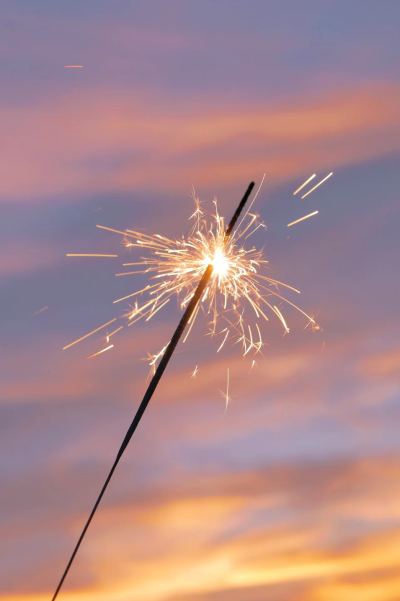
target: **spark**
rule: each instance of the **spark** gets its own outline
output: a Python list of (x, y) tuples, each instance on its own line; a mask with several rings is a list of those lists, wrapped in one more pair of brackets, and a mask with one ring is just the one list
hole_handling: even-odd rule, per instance
[(142, 270), (143, 271), (139, 271), (129, 272), (115, 274), (115, 276), (123, 276), (137, 274), (142, 274), (146, 272)]
[(64, 68), (83, 68), (83, 66), (81, 65), (68, 65), (64, 66)]
[(149, 316), (146, 320), (147, 321), (149, 321), (154, 315), (156, 313), (167, 304), (170, 300), (171, 299), (167, 299), (166, 301), (155, 310), (154, 311), (154, 306)]
[(122, 329), (123, 329), (124, 326), (120, 326), (119, 328), (115, 330), (111, 333), (106, 335), (107, 342), (109, 342), (109, 338), (115, 334)]
[(121, 234), (125, 236), (127, 235), (126, 232), (122, 232), (122, 231), (109, 228), (104, 226), (98, 225), (96, 225), (97, 228), (102, 229), (116, 233), (117, 233)]
[(195, 378), (197, 374), (199, 369), (197, 364), (194, 371), (191, 375), (191, 378)]
[(295, 221), (288, 224), (287, 227), (289, 227), (302, 221), (308, 218), (317, 214), (318, 214), (318, 211), (316, 211), (314, 212), (309, 214)]
[(67, 257), (118, 257), (118, 255), (99, 254), (66, 254)]
[(120, 299), (113, 301), (114, 304), (120, 302), (138, 294), (140, 294), (145, 291), (151, 288), (158, 286), (158, 284), (153, 285), (155, 286), (149, 286), (149, 285), (144, 288), (143, 289), (131, 294), (124, 297)]
[(224, 345), (225, 342), (229, 334), (229, 330), (227, 330), (226, 334), (222, 343), (219, 348), (218, 347), (217, 353), (221, 350)]
[(226, 399), (226, 404), (225, 411), (226, 413), (226, 409), (227, 410), (230, 398), (229, 397), (229, 368), (227, 368), (227, 384)]
[(284, 327), (286, 333), (289, 333), (289, 328), (288, 328), (285, 320), (282, 314), (278, 308), (279, 307), (274, 306), (274, 308)]
[(184, 339), (183, 338), (183, 342), (184, 344), (189, 336), (189, 335), (194, 324), (199, 310), (199, 305), (196, 310), (192, 315), (191, 319), (189, 321), (189, 328), (187, 333)]
[(88, 337), (93, 334), (115, 321), (116, 321), (116, 317), (105, 324), (96, 329), (77, 340), (62, 348), (65, 350), (70, 347), (74, 345)]
[(321, 326), (316, 323), (314, 318), (312, 317), (311, 316), (309, 321), (303, 329), (303, 331), (309, 328), (313, 333), (318, 332), (324, 332), (324, 331)]
[(252, 232), (245, 237), (245, 240), (249, 238), (249, 237), (255, 233), (255, 231), (261, 227), (267, 230), (267, 226), (265, 224), (261, 223), (252, 231)]
[(149, 358), (143, 360), (148, 360), (151, 368), (150, 374), (148, 375), (155, 374), (156, 368), (156, 363), (159, 358), (163, 356), (167, 348), (170, 343), (170, 340), (159, 352), (159, 353), (152, 355), (149, 352)]
[(329, 174), (315, 186), (304, 195), (301, 198), (303, 199), (304, 198), (312, 192), (329, 178), (333, 175), (333, 172), (332, 172)]
[(316, 177), (316, 174), (314, 174), (304, 182), (293, 194), (294, 195), (295, 195), (307, 185), (310, 181)]
[(111, 345), (94, 354), (86, 358), (89, 359), (98, 355), (114, 347), (114, 345)]
[(45, 310), (48, 309), (49, 306), (46, 306), (44, 307), (32, 315), (31, 317), (35, 316)]

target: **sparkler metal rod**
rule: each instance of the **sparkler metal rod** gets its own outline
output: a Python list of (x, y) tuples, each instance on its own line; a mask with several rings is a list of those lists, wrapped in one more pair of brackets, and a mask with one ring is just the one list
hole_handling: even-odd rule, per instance
[[(150, 383), (141, 403), (118, 452), (117, 456), (98, 497), (73, 552), (71, 557), (53, 596), (51, 601), (55, 601), (72, 564), (75, 557), (88, 528), (117, 466), (133, 435), (163, 374), (182, 335), (213, 272), (213, 267), (210, 263), (204, 273), (186, 310), (179, 323)], [(242, 199), (226, 230), (224, 239), (226, 243), (236, 223), (239, 216), (249, 197), (254, 186), (254, 182), (251, 182), (247, 189), (245, 194)]]

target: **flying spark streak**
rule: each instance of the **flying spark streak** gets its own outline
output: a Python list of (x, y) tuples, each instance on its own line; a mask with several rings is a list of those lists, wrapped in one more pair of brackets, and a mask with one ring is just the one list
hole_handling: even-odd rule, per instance
[(68, 254), (65, 256), (70, 257), (118, 257), (118, 255), (99, 254)]
[(125, 232), (123, 232), (119, 230), (117, 230), (103, 226), (99, 225), (96, 225), (97, 228), (102, 229), (113, 232), (114, 233), (118, 233), (123, 235), (125, 236), (129, 235)]
[(185, 343), (190, 333), (197, 316), (197, 314), (199, 310), (199, 305), (189, 321), (190, 326), (189, 327), (188, 331), (184, 339), (183, 338), (183, 343)]
[(316, 174), (314, 174), (304, 182), (293, 194), (294, 195), (295, 195), (307, 185), (310, 181), (316, 177)]
[(194, 371), (191, 375), (191, 378), (195, 378), (197, 374), (199, 369), (197, 364)]
[(35, 316), (45, 310), (48, 309), (49, 306), (46, 306), (44, 307), (32, 315), (32, 317)]
[(318, 214), (318, 211), (316, 211), (303, 217), (295, 221), (288, 224), (287, 227), (289, 227), (302, 221), (309, 218), (310, 217), (315, 215)]
[(264, 225), (266, 224), (260, 223), (252, 232), (245, 237), (245, 240), (249, 238), (252, 235), (261, 227), (265, 229), (266, 231), (267, 227), (267, 226)]
[(304, 198), (312, 192), (317, 188), (329, 178), (333, 175), (333, 172), (332, 172), (328, 175), (315, 186), (304, 195), (301, 198), (303, 199)]
[(122, 329), (123, 329), (124, 326), (120, 326), (120, 327), (112, 332), (113, 333), (108, 334), (106, 338), (107, 338), (107, 342), (109, 342), (109, 338), (115, 334)]
[(101, 326), (95, 330), (87, 334), (81, 338), (71, 343), (65, 347), (63, 347), (63, 351), (67, 349), (88, 337), (102, 329), (108, 325), (116, 321), (116, 317), (105, 324)]
[(227, 385), (226, 398), (226, 402), (225, 413), (227, 409), (228, 408), (228, 404), (230, 399), (229, 398), (229, 368), (227, 368)]
[(68, 65), (64, 66), (64, 68), (83, 68), (83, 66), (81, 65)]
[(142, 293), (152, 288), (160, 286), (158, 285), (160, 284), (156, 284), (152, 286), (147, 286), (141, 290), (138, 291), (124, 297), (120, 299), (113, 301), (114, 304), (122, 301)]
[(89, 359), (98, 355), (114, 347), (114, 345), (111, 345), (94, 354), (86, 358)]
[(146, 320), (147, 321), (149, 321), (154, 315), (155, 314), (162, 308), (171, 300), (169, 299), (167, 299), (164, 303), (159, 306), (155, 311), (153, 306), (153, 308), (150, 315)]
[(164, 354), (170, 342), (168, 342), (168, 344), (164, 346), (162, 350), (157, 354), (152, 356), (152, 360), (150, 363), (150, 365), (155, 365), (156, 361)]
[(142, 274), (146, 272), (148, 270), (144, 271), (142, 270), (140, 271), (128, 272), (115, 274), (116, 277), (121, 276), (131, 275), (136, 274)]
[(280, 311), (279, 311), (278, 307), (274, 306), (274, 308), (277, 314), (285, 328), (286, 333), (289, 333), (289, 328), (288, 328), (284, 318)]
[(226, 334), (222, 343), (219, 348), (218, 347), (217, 353), (221, 350), (224, 345), (225, 342), (229, 334), (229, 330), (227, 330)]

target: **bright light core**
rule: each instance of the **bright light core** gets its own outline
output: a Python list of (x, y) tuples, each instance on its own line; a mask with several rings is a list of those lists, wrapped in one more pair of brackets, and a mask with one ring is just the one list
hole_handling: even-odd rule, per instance
[(213, 258), (211, 262), (214, 270), (214, 274), (221, 278), (228, 274), (229, 267), (229, 263), (227, 258), (221, 249), (217, 248)]

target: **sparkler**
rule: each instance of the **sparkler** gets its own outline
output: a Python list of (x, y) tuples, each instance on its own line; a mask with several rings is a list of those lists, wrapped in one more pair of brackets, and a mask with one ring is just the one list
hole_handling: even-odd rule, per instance
[[(239, 257), (233, 254), (233, 250), (231, 242), (235, 237), (234, 228), (242, 210), (246, 203), (254, 186), (253, 181), (249, 186), (225, 232), (223, 228), (223, 221), (217, 220), (223, 234), (222, 239), (213, 237), (215, 243), (214, 250), (214, 255), (200, 255), (202, 264), (191, 267), (189, 273), (193, 273), (190, 282), (194, 289), (183, 302), (182, 306), (188, 305), (168, 345), (163, 349), (164, 353), (129, 429), (123, 441), (113, 465), (70, 559), (51, 601), (55, 601), (93, 517), (115, 470), (125, 450), (129, 443), (179, 341), (186, 327), (196, 311), (198, 311), (198, 304), (202, 296), (206, 297), (208, 290), (214, 286), (223, 285), (224, 279), (231, 265), (228, 258), (229, 255), (239, 271), (236, 280), (244, 267), (240, 265)], [(229, 285), (225, 282), (225, 299), (230, 294), (236, 296), (237, 292), (230, 290)], [(203, 235), (201, 244), (208, 250)], [(193, 271), (195, 271), (198, 283), (196, 287)], [(159, 247), (163, 252), (164, 246), (160, 243)], [(153, 246), (159, 252), (157, 245), (155, 242)], [(197, 262), (200, 257), (196, 256)], [(160, 235), (159, 239), (164, 240)]]
[[(257, 321), (253, 327), (244, 320), (245, 306), (249, 305), (256, 318), (268, 321), (264, 305), (279, 319), (283, 326), (285, 335), (290, 330), (282, 313), (282, 301), (287, 303), (307, 317), (309, 324), (315, 324), (315, 320), (279, 293), (280, 285), (300, 294), (299, 290), (260, 273), (262, 266), (269, 262), (262, 259), (262, 253), (254, 247), (245, 250), (244, 244), (260, 227), (267, 229), (263, 223), (257, 223), (257, 216), (249, 212), (256, 198), (261, 185), (240, 222), (236, 224), (254, 186), (251, 182), (229, 225), (225, 228), (224, 219), (220, 216), (215, 201), (215, 211), (210, 220), (203, 212), (200, 201), (195, 198), (196, 209), (190, 218), (195, 221), (188, 237), (176, 241), (159, 234), (151, 235), (132, 230), (121, 231), (98, 225), (102, 229), (123, 235), (126, 248), (137, 248), (150, 253), (138, 262), (124, 263), (123, 267), (140, 266), (138, 270), (114, 274), (118, 277), (139, 274), (149, 274), (156, 282), (113, 302), (117, 303), (136, 296), (134, 305), (128, 315), (128, 328), (142, 319), (148, 321), (176, 295), (184, 313), (172, 338), (157, 354), (151, 355), (149, 360), (153, 375), (144, 397), (122, 443), (110, 472), (84, 528), (52, 600), (55, 601), (87, 530), (116, 468), (139, 423), (144, 412), (186, 327), (189, 326), (182, 343), (187, 340), (201, 308), (205, 316), (209, 316), (210, 336), (222, 336), (217, 352), (221, 351), (228, 339), (234, 344), (241, 343), (244, 357), (253, 350), (254, 355), (260, 354), (263, 344), (261, 331)], [(116, 321), (115, 318), (63, 348), (67, 349)], [(111, 349), (110, 338), (124, 327), (120, 326), (105, 337), (109, 346), (87, 358), (89, 359)], [(229, 402), (229, 372), (228, 368), (225, 398), (226, 410)], [(137, 299), (144, 294), (149, 296), (140, 306)], [(190, 377), (195, 378), (198, 371), (198, 365)], [(307, 215), (289, 226), (311, 216)], [(256, 364), (254, 358), (249, 374)], [(74, 255), (69, 256), (102, 256), (98, 255)], [(274, 303), (271, 298), (280, 299)], [(225, 327), (219, 328), (221, 321)]]

